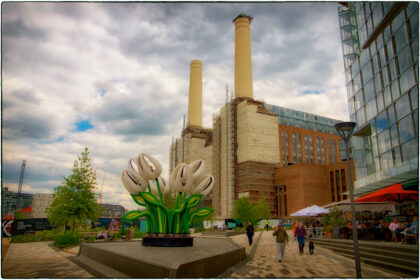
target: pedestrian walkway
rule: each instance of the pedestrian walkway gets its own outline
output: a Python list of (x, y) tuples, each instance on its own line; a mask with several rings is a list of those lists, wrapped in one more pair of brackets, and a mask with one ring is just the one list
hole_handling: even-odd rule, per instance
[[(229, 237), (235, 242), (245, 247), (247, 254), (251, 254), (251, 259), (244, 264), (236, 266), (231, 274), (223, 275), (223, 278), (355, 278), (355, 260), (334, 254), (331, 250), (315, 247), (315, 255), (309, 255), (306, 244), (304, 256), (298, 253), (298, 245), (289, 231), (290, 241), (286, 248), (285, 259), (280, 264), (276, 258), (276, 250), (275, 241), (271, 231), (263, 231), (260, 239), (260, 232), (255, 232), (253, 245), (249, 246), (246, 234)], [(2, 264), (2, 278), (98, 278), (72, 261), (78, 251), (78, 247), (71, 248), (66, 252), (54, 249), (49, 245), (53, 242), (39, 242), (35, 243), (12, 243)], [(401, 278), (401, 276), (384, 271), (379, 268), (362, 263), (362, 278)]]
[(11, 243), (5, 259), (2, 264), (2, 277), (5, 278), (96, 278), (90, 273), (80, 267), (67, 258), (75, 255), (73, 254), (55, 250), (49, 246), (53, 242), (16, 243)]
[[(293, 237), (291, 231), (288, 231), (290, 241), (286, 247), (285, 258), (280, 264), (277, 259), (277, 250), (274, 237), (272, 235), (272, 231), (264, 231), (260, 239), (255, 253), (250, 261), (239, 267), (232, 273), (225, 278), (355, 278), (355, 263), (353, 259), (347, 258), (336, 254), (332, 251), (324, 248), (316, 247), (314, 255), (310, 255), (307, 244), (305, 244), (305, 250), (303, 255), (299, 254), (297, 241)], [(401, 278), (401, 276), (388, 272), (376, 267), (361, 263), (362, 278)], [(246, 234), (230, 238), (243, 246), (248, 246)], [(258, 232), (254, 237), (258, 236)]]

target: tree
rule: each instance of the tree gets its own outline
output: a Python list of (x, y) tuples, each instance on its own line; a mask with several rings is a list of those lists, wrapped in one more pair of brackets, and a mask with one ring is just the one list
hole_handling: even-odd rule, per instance
[(235, 219), (240, 219), (244, 225), (248, 224), (250, 222), (255, 225), (263, 218), (270, 218), (271, 214), (269, 207), (265, 199), (263, 198), (257, 203), (259, 204), (254, 205), (250, 202), (249, 198), (241, 198), (237, 200), (236, 199), (232, 216)]
[(239, 199), (235, 201), (234, 208), (232, 216), (235, 219), (240, 219), (244, 225), (249, 223), (250, 222), (255, 222), (256, 218), (256, 212), (253, 206), (248, 197), (244, 197)]
[(94, 192), (96, 185), (96, 172), (91, 163), (88, 148), (85, 149), (74, 163), (71, 176), (64, 177), (64, 181), (54, 189), (53, 201), (48, 211), (48, 218), (51, 224), (58, 226), (64, 225), (66, 230), (69, 223), (72, 224), (73, 232), (77, 223), (86, 223), (88, 219), (94, 221), (98, 219), (102, 213), (103, 209), (102, 206), (97, 203), (97, 196)]

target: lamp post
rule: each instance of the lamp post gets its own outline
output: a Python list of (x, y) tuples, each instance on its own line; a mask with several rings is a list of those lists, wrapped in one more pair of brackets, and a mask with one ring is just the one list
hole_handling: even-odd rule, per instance
[(350, 158), (349, 147), (349, 142), (351, 138), (356, 123), (352, 122), (344, 122), (342, 123), (338, 123), (335, 125), (335, 129), (342, 138), (345, 143), (347, 163), (348, 163), (348, 171), (349, 185), (350, 201), (352, 221), (352, 228), (354, 248), (355, 259), (356, 271), (356, 278), (361, 278), (361, 271), (359, 254), (358, 241), (357, 231), (356, 224), (355, 209), (353, 187), (353, 183), (352, 179)]

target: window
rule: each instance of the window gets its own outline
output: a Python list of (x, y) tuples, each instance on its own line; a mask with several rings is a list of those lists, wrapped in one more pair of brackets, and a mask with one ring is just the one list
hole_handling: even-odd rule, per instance
[(301, 137), (300, 133), (297, 133), (297, 141), (298, 157), (298, 162), (301, 163), (302, 161), (301, 141)]
[(376, 123), (377, 131), (380, 132), (387, 128), (388, 128), (388, 124), (387, 113), (385, 109), (384, 111), (377, 115), (376, 119)]
[(334, 203), (335, 200), (334, 184), (334, 174), (332, 170), (330, 173), (330, 178), (331, 194), (331, 198)]
[(413, 123), (411, 114), (410, 114), (399, 121), (398, 126), (399, 134), (400, 138), (400, 142), (403, 143), (411, 139), (415, 136)]
[(311, 159), (310, 162), (313, 163), (314, 163), (314, 154), (313, 145), (313, 141), (312, 136), (309, 136), (309, 142), (310, 158)]
[[(342, 187), (342, 191), (344, 194), (347, 190), (346, 189), (346, 181), (345, 170), (343, 169), (341, 169), (341, 175), (342, 185), (341, 183)], [(345, 199), (348, 197), (345, 195), (343, 195), (343, 199)]]
[(340, 192), (340, 177), (339, 170), (337, 170), (335, 171), (336, 179), (336, 186), (337, 200), (340, 200), (341, 193)]
[(309, 152), (308, 148), (309, 150), (308, 145), (309, 147), (308, 142), (307, 135), (304, 135), (305, 149), (305, 153), (306, 153), (305, 157), (305, 161), (308, 162), (309, 162)]
[(389, 132), (390, 131), (386, 130), (378, 134), (378, 140), (379, 152), (382, 153), (383, 153), (391, 149), (391, 144), (390, 139)]
[(318, 137), (316, 137), (317, 153), (317, 158), (318, 164), (321, 164), (321, 157), (320, 142), (320, 138)]
[(327, 163), (325, 161), (325, 151), (324, 138), (321, 138), (321, 152), (322, 160), (322, 164), (323, 164)]
[(336, 163), (334, 162), (336, 162), (336, 144), (335, 140), (332, 140), (332, 162)]
[(396, 108), (396, 110), (397, 118), (400, 119), (406, 115), (410, 113), (410, 103), (408, 94), (405, 94), (397, 100), (395, 104)]
[(297, 161), (297, 153), (296, 148), (297, 144), (296, 141), (296, 137), (295, 133), (292, 133), (292, 143), (293, 147), (292, 145), (293, 153), (293, 162), (296, 163)]

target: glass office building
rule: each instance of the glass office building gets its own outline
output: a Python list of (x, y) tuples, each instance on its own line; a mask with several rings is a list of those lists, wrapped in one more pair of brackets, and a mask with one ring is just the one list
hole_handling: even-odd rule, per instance
[(418, 95), (419, 19), (418, 2), (349, 2), (345, 4), (341, 2), (342, 6), (338, 10), (347, 87), (350, 120), (357, 123), (352, 141), (353, 157), (355, 161), (356, 174), (355, 193), (360, 194), (391, 185), (395, 183), (403, 183), (413, 180), (418, 180)]

